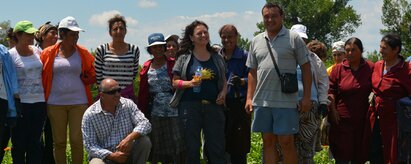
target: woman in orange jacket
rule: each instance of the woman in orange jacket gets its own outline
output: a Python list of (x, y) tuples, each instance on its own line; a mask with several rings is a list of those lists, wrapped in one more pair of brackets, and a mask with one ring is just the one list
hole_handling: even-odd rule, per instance
[(60, 21), (58, 29), (61, 42), (45, 49), (42, 53), (41, 58), (43, 65), (42, 81), (43, 83), (45, 99), (47, 103), (47, 111), (51, 124), (54, 142), (54, 152), (55, 162), (61, 164), (66, 164), (66, 158), (67, 125), (69, 125), (70, 140), (73, 163), (83, 163), (83, 147), (81, 127), (81, 122), (83, 114), (91, 102), (91, 94), (89, 85), (95, 83), (96, 76), (93, 64), (95, 59), (86, 49), (78, 45), (79, 31), (85, 31), (78, 27), (76, 20), (72, 17), (67, 17)]

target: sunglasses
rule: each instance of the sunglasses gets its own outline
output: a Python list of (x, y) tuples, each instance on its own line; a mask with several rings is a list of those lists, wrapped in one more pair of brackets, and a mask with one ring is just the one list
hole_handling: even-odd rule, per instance
[(109, 95), (113, 95), (117, 93), (120, 93), (121, 92), (121, 88), (115, 88), (115, 89), (108, 91), (102, 91), (102, 93), (109, 94)]

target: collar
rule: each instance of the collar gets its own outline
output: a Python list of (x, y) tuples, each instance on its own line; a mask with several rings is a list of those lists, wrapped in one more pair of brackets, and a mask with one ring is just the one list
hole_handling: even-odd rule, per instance
[[(350, 68), (350, 67), (349, 63), (347, 59), (343, 59), (342, 63), (341, 63), (344, 67), (349, 68)], [(364, 64), (365, 66), (366, 62), (364, 58), (361, 58), (360, 63), (358, 68), (361, 68)]]
[[(395, 65), (390, 68), (390, 72), (394, 72), (402, 69), (404, 69), (402, 68), (407, 66), (405, 65), (410, 63), (405, 62), (405, 60), (403, 56), (399, 55), (400, 61)], [(385, 61), (383, 63), (385, 66)]]
[[(96, 102), (96, 107), (94, 109), (95, 113), (101, 113), (105, 115), (112, 115), (111, 113), (103, 110), (100, 99)], [(116, 115), (121, 108), (119, 107), (122, 106), (122, 97), (120, 97), (120, 101), (118, 105), (116, 107)]]
[[(233, 53), (231, 57), (231, 59), (242, 59), (242, 55), (244, 54), (244, 51), (237, 46), (236, 46)], [(220, 55), (225, 56), (225, 54), (223, 50), (224, 50), (224, 48), (220, 50), (219, 54), (222, 54)]]
[(283, 36), (287, 34), (287, 28), (285, 28), (284, 24), (281, 29), (277, 35), (271, 40), (269, 38), (268, 35), (267, 31), (264, 31), (263, 35), (264, 37), (269, 39), (270, 41), (272, 41), (279, 37)]

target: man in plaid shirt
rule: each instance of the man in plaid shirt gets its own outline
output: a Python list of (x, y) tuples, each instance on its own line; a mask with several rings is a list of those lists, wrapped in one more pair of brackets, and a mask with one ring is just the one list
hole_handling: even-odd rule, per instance
[(99, 86), (100, 92), (100, 99), (88, 108), (83, 117), (82, 124), (82, 128), (84, 144), (89, 155), (90, 164), (120, 163), (141, 164), (146, 163), (150, 153), (151, 147), (150, 139), (146, 136), (151, 130), (151, 125), (142, 112), (137, 107), (132, 100), (127, 99), (120, 96), (121, 89), (116, 81), (108, 78), (103, 80)]

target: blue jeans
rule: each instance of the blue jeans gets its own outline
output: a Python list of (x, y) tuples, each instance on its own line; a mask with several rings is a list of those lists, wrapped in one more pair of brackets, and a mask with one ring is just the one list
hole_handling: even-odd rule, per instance
[(191, 164), (200, 164), (200, 152), (199, 152), (201, 145), (201, 130), (203, 130), (205, 142), (205, 146), (207, 149), (209, 163), (218, 164), (225, 164), (225, 136), (224, 132), (225, 124), (225, 117), (223, 107), (212, 102), (205, 103), (200, 101), (191, 101), (187, 102), (180, 102), (179, 109), (179, 116), (182, 120), (184, 129), (186, 144), (187, 156), (186, 163)]
[(41, 135), (46, 117), (46, 106), (45, 102), (33, 103), (22, 103), (16, 102), (16, 106), (18, 109), (17, 121), (16, 126), (12, 128), (12, 142), (13, 146), (12, 151), (13, 163), (17, 164), (34, 163), (42, 163), (43, 151), (41, 140)]

